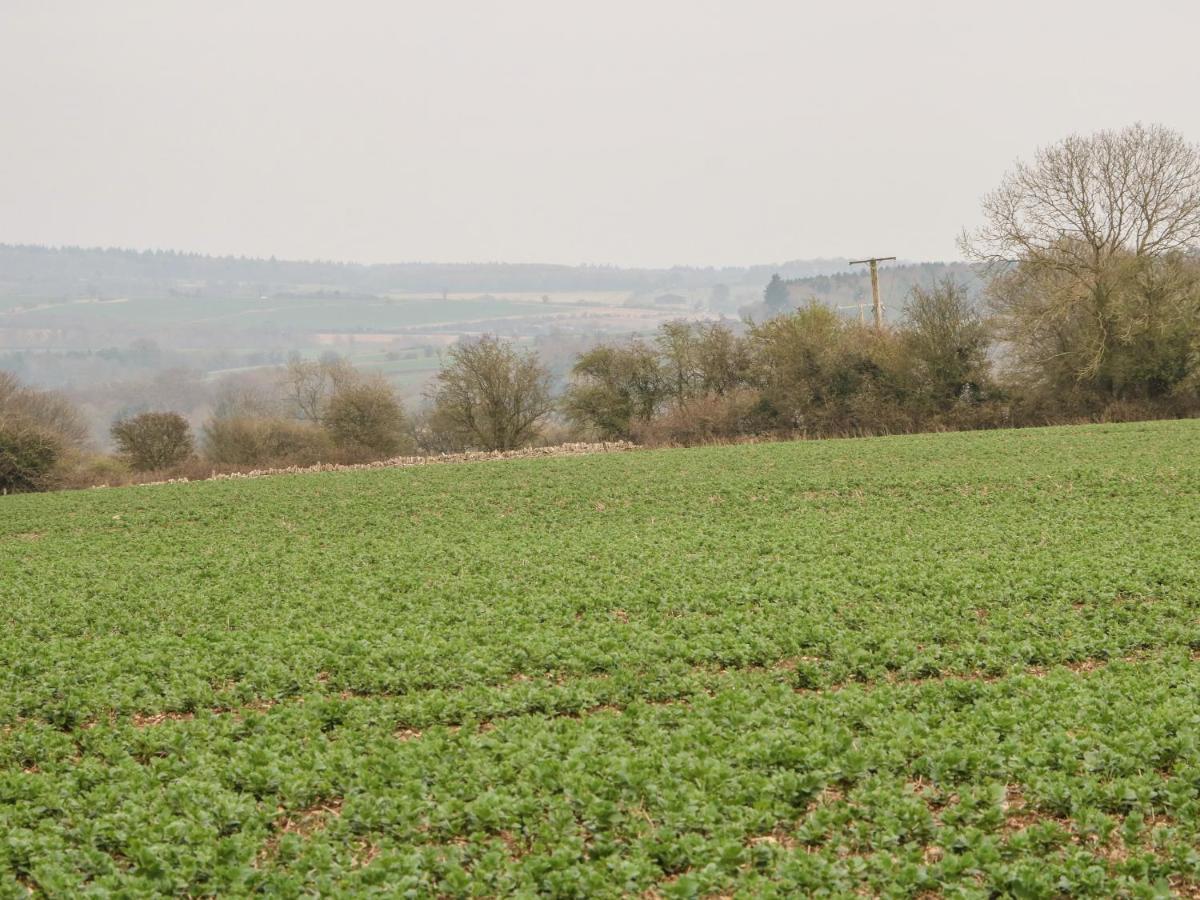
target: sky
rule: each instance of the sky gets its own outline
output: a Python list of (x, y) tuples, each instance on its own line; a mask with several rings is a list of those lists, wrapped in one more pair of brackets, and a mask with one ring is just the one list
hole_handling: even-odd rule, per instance
[(956, 236), (979, 221), (979, 200), (1017, 159), (1072, 133), (1158, 121), (1200, 142), (1199, 2), (1181, 2), (821, 2), (750, 0), (397, 0), (390, 2), (0, 0), (0, 242), (172, 249), (209, 253), (375, 262), (480, 261), (719, 266), (838, 256), (894, 255), (913, 260), (957, 259)]

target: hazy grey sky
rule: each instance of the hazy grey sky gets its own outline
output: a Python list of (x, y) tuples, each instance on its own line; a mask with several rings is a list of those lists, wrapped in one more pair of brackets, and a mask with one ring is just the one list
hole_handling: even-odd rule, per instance
[(883, 254), (928, 259), (956, 257), (955, 235), (976, 219), (979, 198), (1017, 157), (1071, 132), (1156, 120), (1200, 141), (1200, 2), (767, 2), (763, 0), (428, 0), (424, 2), (232, 2), (0, 0), (0, 241), (171, 248), (217, 253), (372, 261), (535, 261), (634, 264), (734, 264), (819, 256)]

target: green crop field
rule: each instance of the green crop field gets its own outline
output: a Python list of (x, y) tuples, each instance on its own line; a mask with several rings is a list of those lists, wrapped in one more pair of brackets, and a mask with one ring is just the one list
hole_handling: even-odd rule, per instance
[(0, 896), (97, 894), (487, 896), (791, 896), (815, 893), (906, 896), (1196, 895), (1200, 888), (1200, 421), (643, 452), (0, 497)]

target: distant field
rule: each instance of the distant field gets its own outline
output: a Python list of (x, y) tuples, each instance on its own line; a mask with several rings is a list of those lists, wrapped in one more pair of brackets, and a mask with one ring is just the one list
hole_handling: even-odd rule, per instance
[(270, 327), (297, 331), (363, 328), (381, 330), (430, 325), (443, 322), (524, 315), (545, 315), (552, 311), (575, 312), (576, 305), (524, 302), (493, 299), (450, 299), (432, 298), (380, 299), (307, 297), (253, 300), (233, 297), (201, 298), (183, 297), (135, 298), (119, 302), (72, 302), (26, 301), (27, 309), (15, 310), (11, 301), (0, 312), (0, 324), (15, 328), (96, 327), (122, 320), (136, 320), (141, 327), (221, 324), (242, 329)]
[(226, 895), (246, 892), (472, 896), (793, 896), (815, 892), (937, 896), (1143, 896), (1200, 890), (1200, 421), (645, 452), (0, 498), (0, 892)]
[(262, 347), (264, 334), (272, 345), (300, 351), (327, 350), (357, 355), (355, 344), (444, 346), (463, 336), (494, 332), (520, 336), (543, 334), (552, 329), (584, 333), (648, 331), (673, 318), (715, 318), (688, 305), (656, 306), (648, 297), (644, 306), (628, 306), (629, 292), (579, 291), (536, 295), (532, 293), (369, 296), (213, 297), (172, 296), (73, 300), (0, 297), (0, 348), (11, 350), (94, 350), (151, 335), (167, 350), (225, 347)]
[[(426, 354), (420, 351), (402, 351), (390, 354), (386, 351), (369, 352), (370, 344), (363, 342), (351, 345), (338, 344), (331, 348), (343, 354), (360, 370), (381, 373), (397, 386), (412, 384), (424, 381), (440, 370), (441, 362), (437, 353)], [(271, 365), (218, 369), (210, 373), (210, 377), (217, 377), (234, 372), (275, 368)], [(321, 347), (312, 347), (309, 352), (310, 357), (317, 355)]]

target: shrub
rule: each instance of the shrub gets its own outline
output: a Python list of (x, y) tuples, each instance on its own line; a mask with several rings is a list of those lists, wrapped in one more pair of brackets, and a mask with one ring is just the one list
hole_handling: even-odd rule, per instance
[(64, 448), (82, 449), (88, 442), (88, 426), (73, 404), (65, 397), (57, 392), (40, 390), (23, 385), (13, 374), (0, 371), (0, 427), (15, 428), (18, 422), (24, 428), (31, 428), (52, 437)]
[(211, 419), (203, 428), (204, 453), (212, 463), (231, 466), (308, 465), (330, 460), (333, 454), (332, 441), (325, 430), (314, 424), (279, 418), (238, 417)]
[(155, 471), (168, 469), (181, 463), (192, 455), (194, 446), (189, 424), (180, 414), (169, 412), (148, 412), (114, 422), (111, 433), (120, 454), (135, 471)]
[(876, 410), (887, 421), (878, 423), (881, 430), (892, 430), (893, 418), (906, 415), (902, 407), (907, 399), (907, 362), (894, 331), (879, 331), (842, 319), (833, 310), (814, 304), (751, 327), (749, 336), (753, 350), (755, 377), (764, 397), (764, 407), (773, 415), (777, 427), (785, 432), (795, 430), (815, 435), (870, 432)]
[(661, 385), (664, 395), (677, 402), (693, 399), (708, 394), (721, 395), (748, 383), (750, 359), (746, 342), (725, 323), (676, 320), (661, 324), (654, 339), (658, 367), (661, 373)]
[(448, 422), (430, 405), (415, 411), (410, 421), (410, 425), (417, 449), (420, 453), (433, 455), (459, 452), (466, 449), (465, 438), (452, 423)]
[(0, 494), (4, 494), (47, 490), (51, 486), (53, 470), (63, 450), (63, 444), (60, 438), (48, 432), (10, 422), (0, 427)]
[(406, 445), (405, 420), (403, 410), (390, 385), (380, 377), (344, 384), (335, 391), (328, 401), (323, 424), (339, 448), (353, 456), (380, 458), (395, 455)]
[(82, 489), (101, 485), (114, 486), (129, 484), (137, 480), (126, 460), (112, 455), (76, 452), (65, 454), (56, 465), (54, 483), (55, 489)]
[(562, 401), (562, 407), (568, 419), (580, 428), (589, 430), (606, 439), (630, 437), (634, 430), (652, 420), (667, 393), (665, 376), (655, 348), (637, 339), (624, 345), (601, 345), (582, 354), (576, 361), (572, 371), (572, 383)]
[(465, 446), (491, 450), (517, 449), (535, 441), (541, 423), (555, 407), (550, 394), (549, 373), (533, 354), (523, 353), (494, 337), (488, 336), (476, 341), (461, 343), (450, 349), (446, 365), (439, 373), (429, 395), (435, 410), (429, 420), (431, 426), (447, 432)]
[(978, 399), (985, 390), (989, 379), (989, 339), (985, 325), (974, 310), (966, 286), (946, 277), (929, 289), (914, 285), (904, 318), (905, 326), (901, 334), (905, 350), (916, 368), (921, 391), (932, 404), (942, 406), (966, 399)]
[(761, 411), (761, 398), (757, 391), (743, 387), (724, 394), (710, 394), (685, 400), (671, 406), (655, 419), (635, 424), (632, 432), (635, 440), (647, 444), (699, 444), (730, 439), (764, 430), (765, 424)]
[(71, 402), (57, 392), (37, 390), (24, 385), (12, 374), (0, 371), (0, 493), (9, 493), (46, 490), (57, 484), (60, 464), (65, 455), (77, 452), (86, 445), (88, 432), (86, 424)]

